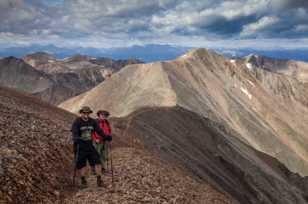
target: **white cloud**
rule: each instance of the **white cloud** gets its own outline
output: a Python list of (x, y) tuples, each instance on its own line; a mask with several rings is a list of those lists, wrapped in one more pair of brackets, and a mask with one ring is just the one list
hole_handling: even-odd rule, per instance
[(229, 20), (231, 20), (244, 16), (249, 16), (255, 14), (262, 14), (266, 11), (267, 11), (266, 7), (268, 6), (268, 0), (248, 0), (245, 4), (241, 1), (227, 1), (222, 4), (220, 9), (216, 11), (219, 12), (225, 17)]
[(297, 25), (295, 28), (296, 31), (301, 32), (308, 32), (308, 25), (306, 24), (300, 24), (302, 25)]
[[(153, 0), (149, 1), (139, 0), (65, 0), (63, 4), (54, 4), (49, 7), (37, 0), (0, 0), (0, 42), (10, 44), (49, 43), (59, 45), (72, 46), (77, 45), (98, 47), (123, 46), (134, 43), (139, 44), (153, 43), (166, 44), (174, 44), (190, 46), (228, 47), (227, 42), (233, 49), (239, 42), (241, 46), (264, 46), (265, 42), (272, 46), (276, 45), (270, 42), (276, 42), (289, 37), (298, 38), (307, 38), (307, 4), (302, 0), (297, 0), (293, 5), (291, 0), (196, 0), (192, 1), (184, 0)], [(255, 37), (262, 38), (255, 40), (248, 40)], [(260, 45), (253, 42), (259, 42), (264, 38)], [(286, 47), (291, 46), (286, 40)]]
[(240, 35), (245, 36), (255, 35), (260, 31), (267, 29), (268, 29), (275, 24), (279, 22), (279, 18), (275, 16), (266, 16), (264, 17), (263, 17), (259, 20), (257, 22), (249, 24), (244, 26), (242, 31)]

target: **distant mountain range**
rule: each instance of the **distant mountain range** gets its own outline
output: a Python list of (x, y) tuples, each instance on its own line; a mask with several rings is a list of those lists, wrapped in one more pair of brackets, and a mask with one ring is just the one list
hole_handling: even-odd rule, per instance
[(57, 59), (52, 55), (45, 52), (38, 52), (22, 57), (24, 58), (8, 57), (0, 58), (0, 86), (3, 86), (13, 88), (30, 93), (37, 96), (47, 102), (55, 105), (72, 97), (80, 94), (94, 87), (125, 66), (131, 64), (142, 63), (142, 61), (133, 59), (123, 60), (115, 60), (108, 58), (99, 58), (83, 55), (75, 55), (61, 59)]
[(183, 54), (192, 48), (186, 47), (178, 47), (167, 45), (152, 45), (141, 46), (137, 46), (118, 48), (101, 49), (93, 48), (62, 48), (51, 45), (44, 46), (38, 45), (34, 45), (27, 47), (14, 47), (10, 48), (0, 49), (0, 56), (4, 57), (9, 56), (21, 57), (35, 52), (46, 52), (51, 54), (57, 58), (65, 58), (74, 55), (86, 55), (96, 57), (105, 57), (115, 59), (138, 59), (145, 62), (159, 61), (166, 60), (170, 60), (174, 59), (178, 56)]
[[(141, 60), (145, 62), (161, 61), (168, 60), (172, 60), (181, 55), (185, 53), (194, 47), (184, 47), (168, 45), (150, 44), (142, 46), (136, 46), (117, 48), (103, 48), (99, 49), (95, 48), (65, 48), (57, 47), (53, 45), (33, 45), (26, 47), (15, 47), (0, 49), (0, 56), (4, 57), (9, 56), (21, 57), (31, 53), (43, 51), (53, 54), (57, 58), (63, 58), (77, 54), (98, 57), (106, 57), (114, 59), (127, 59), (132, 58)], [(302, 61), (308, 61), (308, 49), (298, 49), (260, 50), (255, 49), (251, 48), (252, 49), (212, 49), (215, 51), (228, 57), (241, 57), (246, 56), (252, 53), (255, 54), (274, 58), (283, 59), (288, 59)]]
[(308, 49), (291, 49), (271, 50), (266, 50), (246, 49), (239, 49), (229, 50), (217, 49), (215, 51), (226, 56), (226, 57), (230, 57), (241, 58), (250, 54), (254, 54), (262, 56), (271, 57), (269, 58), (284, 59), (290, 60), (303, 61), (308, 62)]

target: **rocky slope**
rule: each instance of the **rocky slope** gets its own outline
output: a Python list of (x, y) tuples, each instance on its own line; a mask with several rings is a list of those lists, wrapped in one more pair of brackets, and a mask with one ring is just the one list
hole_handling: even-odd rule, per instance
[(143, 203), (177, 203), (181, 204), (190, 203), (201, 203), (233, 204), (238, 203), (222, 194), (206, 183), (187, 175), (187, 172), (180, 169), (171, 163), (166, 163), (147, 153), (143, 150), (134, 148), (123, 147), (117, 148), (113, 151), (114, 165), (114, 177), (115, 179), (113, 187), (110, 174), (104, 174), (103, 179), (106, 187), (103, 189), (97, 189), (96, 184), (95, 177), (89, 177), (89, 188), (80, 191), (76, 193), (71, 197), (66, 198), (63, 203), (67, 204), (80, 203), (114, 204)]
[(276, 158), (283, 163), (292, 171), (308, 176), (308, 141), (307, 134), (308, 130), (307, 83), (290, 76), (261, 69), (249, 68), (244, 60), (231, 60), (215, 53), (210, 52), (205, 49), (196, 49), (172, 61), (152, 63), (144, 65), (130, 65), (109, 79), (88, 92), (64, 102), (59, 106), (75, 113), (81, 105), (88, 105), (95, 109), (108, 109), (115, 117), (124, 117), (135, 111), (145, 107), (173, 107), (178, 106), (220, 123), (224, 126), (229, 127), (237, 132), (236, 137), (247, 144)]
[(0, 60), (0, 85), (10, 87), (16, 88), (23, 91), (35, 93), (40, 92), (45, 90), (53, 84), (52, 79), (46, 74), (38, 71), (34, 69), (29, 65), (25, 63), (21, 60), (13, 57), (7, 57), (9, 58), (4, 58)]
[(251, 54), (244, 58), (247, 67), (251, 69), (254, 67), (263, 69), (278, 73), (279, 73), (290, 76), (299, 80), (299, 81), (308, 82), (308, 63), (302, 62), (301, 61), (287, 60), (275, 59), (267, 57), (255, 55)]
[(70, 183), (70, 173), (72, 157), (70, 149), (69, 140), (70, 135), (69, 126), (74, 116), (65, 111), (50, 106), (32, 96), (26, 95), (7, 88), (0, 88), (0, 165), (0, 203), (40, 203), (54, 200), (58, 197), (60, 192)]
[(0, 60), (0, 78), (1, 80), (0, 85), (14, 88), (31, 93), (52, 104), (58, 104), (72, 97), (82, 93), (94, 87), (109, 77), (115, 72), (119, 70), (127, 64), (136, 63), (140, 61), (127, 60), (117, 61), (109, 59), (104, 61), (98, 60), (97, 64), (91, 62), (90, 60), (96, 60), (96, 58), (78, 55), (79, 56), (73, 56), (64, 60), (55, 59), (51, 54), (41, 52), (25, 56), (23, 60), (11, 57), (5, 58)]
[(136, 64), (142, 64), (145, 62), (136, 59), (118, 60), (113, 60), (109, 58), (98, 58), (94, 59), (90, 59), (90, 62), (98, 65), (102, 65), (106, 67), (112, 68), (114, 72), (118, 71), (123, 67), (127, 65)]
[(0, 150), (0, 203), (68, 203), (154, 203), (199, 203), (236, 204), (237, 202), (218, 191), (205, 182), (193, 176), (185, 170), (180, 168), (174, 163), (168, 163), (139, 146), (130, 146), (130, 136), (120, 134), (121, 129), (115, 129), (115, 138), (113, 142), (114, 185), (111, 185), (111, 177), (110, 173), (104, 175), (105, 188), (97, 189), (93, 177), (89, 176), (90, 187), (83, 190), (73, 189), (71, 185), (73, 168), (72, 161), (72, 154), (69, 128), (75, 116), (71, 114), (40, 101), (32, 96), (23, 94), (7, 88), (0, 88), (0, 137), (1, 141)]
[(176, 105), (176, 94), (172, 88), (168, 76), (160, 65), (160, 63), (155, 63), (155, 65), (151, 64), (143, 65), (132, 65), (114, 75), (104, 83), (81, 95), (68, 100), (59, 106), (76, 113), (82, 105), (87, 104), (94, 108), (96, 110), (103, 108), (110, 110), (114, 116), (120, 117), (125, 116), (134, 111), (140, 108), (148, 106), (172, 106)]
[(56, 61), (56, 60), (54, 56), (48, 53), (44, 52), (37, 52), (35, 53), (34, 53), (24, 56), (22, 59), (27, 63), (34, 67), (40, 67), (38, 66), (46, 64), (51, 63)]

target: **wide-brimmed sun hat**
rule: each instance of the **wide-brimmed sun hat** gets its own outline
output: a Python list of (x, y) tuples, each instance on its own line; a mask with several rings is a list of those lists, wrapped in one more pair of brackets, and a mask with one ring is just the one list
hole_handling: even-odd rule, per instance
[(83, 106), (79, 111), (79, 113), (93, 113), (93, 112), (90, 107), (86, 106)]

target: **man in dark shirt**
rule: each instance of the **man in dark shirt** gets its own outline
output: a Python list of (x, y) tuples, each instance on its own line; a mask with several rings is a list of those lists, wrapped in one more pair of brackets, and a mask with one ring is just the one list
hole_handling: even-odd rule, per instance
[(89, 107), (85, 106), (79, 111), (80, 115), (74, 122), (72, 126), (72, 133), (74, 144), (74, 150), (76, 161), (76, 169), (80, 171), (81, 179), (81, 183), (83, 187), (87, 187), (87, 182), (85, 178), (86, 168), (85, 169), (87, 160), (91, 167), (95, 166), (95, 169), (97, 177), (97, 186), (100, 187), (102, 186), (101, 173), (101, 164), (99, 155), (92, 143), (92, 135), (95, 131), (100, 137), (106, 141), (110, 141), (112, 140), (111, 136), (106, 136), (103, 131), (99, 126), (96, 120), (95, 120), (88, 116), (93, 112)]

